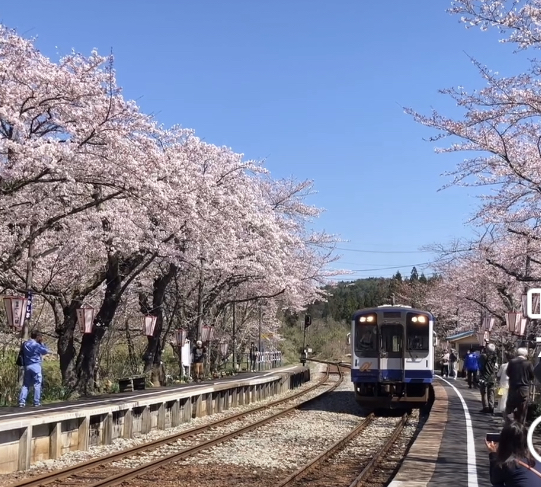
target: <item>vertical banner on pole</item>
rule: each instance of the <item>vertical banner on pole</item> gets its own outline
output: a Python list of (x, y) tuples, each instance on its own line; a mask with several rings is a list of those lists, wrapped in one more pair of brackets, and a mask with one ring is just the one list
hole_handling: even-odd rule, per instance
[(185, 344), (183, 345), (182, 346), (182, 363), (183, 367), (187, 368), (187, 373), (189, 378), (190, 377), (191, 371), (191, 344), (189, 340), (187, 339)]
[(33, 294), (30, 292), (28, 292), (27, 295), (26, 318), (26, 320), (29, 320), (31, 317), (32, 312)]

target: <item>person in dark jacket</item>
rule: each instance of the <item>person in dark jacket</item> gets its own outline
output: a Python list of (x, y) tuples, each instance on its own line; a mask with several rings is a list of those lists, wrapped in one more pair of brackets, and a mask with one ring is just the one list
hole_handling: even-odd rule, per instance
[(478, 358), (476, 354), (470, 349), (465, 357), (464, 362), (464, 367), (467, 372), (467, 377), (468, 385), (470, 389), (474, 386), (477, 386), (477, 375), (479, 367)]
[(250, 347), (249, 351), (250, 367), (251, 372), (255, 372), (256, 366), (258, 348), (255, 345), (252, 341)]
[(457, 375), (457, 369), (456, 371), (457, 362), (458, 358), (455, 350), (451, 349), (449, 360), (449, 377), (455, 379), (456, 379)]
[(541, 487), (541, 473), (540, 469), (541, 465), (533, 459), (531, 454), (527, 446), (527, 431), (521, 423), (513, 422), (505, 425), (501, 432), (499, 442), (497, 443), (485, 441), (489, 451), (490, 471), (490, 481), (493, 487)]
[(192, 351), (193, 357), (193, 373), (195, 382), (201, 382), (203, 375), (203, 369), (204, 363), (206, 356), (206, 347), (203, 347), (202, 341), (198, 340), (195, 347), (194, 346)]
[(513, 412), (515, 422), (516, 421), (524, 425), (526, 419), (530, 386), (534, 379), (533, 364), (527, 360), (527, 348), (520, 348), (516, 351), (518, 356), (510, 361), (507, 368), (506, 373), (509, 378), (509, 389), (505, 412), (506, 419), (510, 421), (510, 416)]
[(494, 344), (489, 343), (481, 355), (479, 362), (479, 382), (482, 404), (483, 408), (480, 413), (487, 413), (494, 414), (495, 389), (497, 366), (496, 348)]

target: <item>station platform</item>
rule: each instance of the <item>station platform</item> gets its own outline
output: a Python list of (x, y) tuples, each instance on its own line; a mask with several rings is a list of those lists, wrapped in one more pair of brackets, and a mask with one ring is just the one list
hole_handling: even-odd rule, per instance
[(163, 387), (153, 387), (149, 389), (134, 391), (109, 394), (102, 394), (90, 397), (84, 397), (68, 401), (60, 401), (46, 404), (36, 407), (29, 404), (24, 408), (13, 406), (0, 407), (0, 423), (4, 421), (9, 421), (27, 416), (46, 416), (52, 413), (56, 413), (84, 407), (97, 407), (105, 405), (110, 405), (121, 404), (171, 393), (177, 391), (181, 393), (217, 385), (227, 384), (229, 382), (236, 382), (247, 381), (258, 378), (267, 377), (284, 372), (292, 371), (297, 368), (300, 370), (303, 366), (297, 365), (276, 368), (260, 372), (241, 372), (237, 375), (194, 383), (189, 383)]
[(57, 459), (69, 451), (87, 450), (91, 447), (111, 444), (118, 438), (128, 439), (149, 433), (153, 430), (167, 430), (201, 417), (223, 412), (228, 409), (251, 404), (299, 387), (310, 379), (310, 369), (298, 364), (259, 372), (241, 373), (233, 377), (168, 387), (98, 396), (36, 407), (16, 408), (0, 408), (0, 473), (28, 470), (33, 463), (50, 459)]
[(501, 415), (490, 415), (481, 413), (482, 407), (480, 393), (477, 388), (469, 389), (466, 381), (462, 378), (450, 379), (438, 377), (434, 384), (435, 400), (430, 415), (389, 487), (435, 487), (449, 485), (468, 487), (491, 487), (489, 475), (489, 455), (485, 443), (486, 433), (502, 431), (503, 419)]

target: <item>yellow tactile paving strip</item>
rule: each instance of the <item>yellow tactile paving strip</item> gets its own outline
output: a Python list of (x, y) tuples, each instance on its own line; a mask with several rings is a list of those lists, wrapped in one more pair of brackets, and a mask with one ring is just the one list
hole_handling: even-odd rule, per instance
[(438, 383), (433, 383), (435, 398), (429, 417), (409, 451), (399, 470), (393, 480), (388, 487), (426, 487), (431, 480), (435, 469), (444, 432), (448, 417), (448, 397), (445, 388)]

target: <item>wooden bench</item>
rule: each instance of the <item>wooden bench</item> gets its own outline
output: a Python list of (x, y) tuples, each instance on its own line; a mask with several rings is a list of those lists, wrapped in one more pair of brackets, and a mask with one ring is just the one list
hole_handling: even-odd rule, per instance
[(135, 376), (131, 377), (118, 379), (119, 388), (119, 392), (132, 392), (138, 390), (144, 390), (146, 386), (146, 381), (145, 376)]

